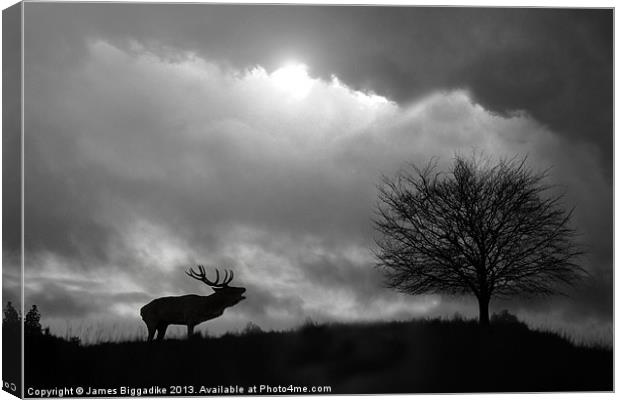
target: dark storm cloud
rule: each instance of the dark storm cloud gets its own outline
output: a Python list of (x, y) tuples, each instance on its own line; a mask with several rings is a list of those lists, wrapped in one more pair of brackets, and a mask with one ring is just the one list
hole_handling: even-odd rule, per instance
[(76, 318), (80, 319), (101, 313), (109, 313), (113, 306), (121, 302), (127, 302), (132, 303), (149, 301), (149, 294), (138, 292), (128, 292), (116, 293), (108, 287), (102, 287), (101, 282), (71, 279), (56, 279), (52, 281), (47, 279), (29, 279), (26, 285), (28, 294), (24, 308), (28, 309), (34, 304), (38, 305), (43, 317), (49, 319)]
[(351, 287), (355, 288), (356, 301), (365, 304), (375, 296), (381, 292), (383, 278), (378, 270), (371, 268), (371, 262), (367, 262), (360, 265), (342, 256), (337, 256), (331, 255), (323, 255), (310, 260), (300, 262), (299, 266), (308, 280), (322, 287), (330, 289), (335, 289), (345, 287)]
[(465, 88), (470, 90), (477, 100), (492, 111), (503, 113), (524, 110), (562, 135), (596, 145), (602, 156), (602, 167), (611, 178), (612, 92), (612, 10), (552, 9), (378, 7), (336, 7), (243, 5), (173, 5), (107, 4), (29, 5), (25, 9), (40, 28), (36, 33), (56, 36), (59, 45), (48, 49), (61, 56), (82, 49), (81, 40), (90, 36), (107, 38), (122, 44), (134, 39), (165, 53), (167, 48), (193, 50), (208, 58), (226, 60), (236, 66), (246, 67), (258, 64), (274, 68), (288, 58), (298, 58), (312, 66), (311, 74), (328, 77), (334, 74), (353, 87), (371, 90), (401, 102), (409, 101), (437, 89)]
[[(606, 272), (599, 275), (595, 275), (584, 281), (571, 292), (571, 296), (561, 297), (552, 302), (547, 299), (533, 298), (525, 300), (521, 303), (520, 308), (527, 310), (531, 310), (547, 312), (557, 310), (561, 310), (563, 319), (567, 321), (573, 321), (586, 315), (590, 318), (602, 321), (607, 321), (609, 316), (613, 314), (613, 297), (609, 295), (613, 290), (613, 280), (611, 276), (611, 269), (609, 265)], [(500, 302), (500, 304), (509, 304), (509, 302)]]
[(239, 310), (251, 318), (264, 315), (267, 313), (267, 307), (282, 308), (290, 311), (291, 314), (296, 315), (303, 315), (303, 300), (298, 297), (279, 297), (271, 291), (262, 287), (259, 283), (255, 285), (245, 285), (248, 294), (245, 296), (250, 296), (248, 301), (242, 302), (239, 307)]
[[(552, 181), (567, 186), (568, 203), (577, 205), (575, 219), (591, 252), (585, 266), (595, 277), (572, 295), (574, 300), (546, 299), (524, 304), (527, 310), (562, 310), (579, 320), (594, 314), (609, 321), (612, 221), (611, 186), (602, 170), (600, 146), (611, 149), (611, 132), (588, 135), (561, 128), (580, 126), (575, 120), (584, 115), (607, 115), (605, 98), (587, 101), (602, 82), (590, 76), (588, 86), (578, 75), (600, 67), (600, 80), (606, 80), (606, 46), (592, 23), (599, 12), (532, 10), (379, 9), (375, 8), (95, 4), (26, 4), (26, 42), (26, 219), (27, 271), (51, 283), (30, 287), (27, 296), (66, 317), (127, 315), (136, 320), (136, 310), (152, 296), (209, 291), (183, 274), (183, 269), (196, 263), (235, 267), (237, 284), (248, 287), (248, 300), (226, 316), (233, 321), (252, 320), (269, 329), (279, 320), (298, 321), (306, 316), (364, 318), (454, 312), (460, 301), (406, 298), (383, 288), (370, 251), (373, 233), (370, 221), (380, 173), (392, 173), (406, 161), (424, 162), (436, 155), (446, 164), (456, 151), (466, 152), (475, 147), (494, 155), (528, 154), (535, 169), (553, 166)], [(259, 69), (234, 69), (259, 64), (273, 70), (290, 57), (310, 64), (313, 79), (302, 74), (302, 88)], [(114, 292), (97, 300), (88, 296), (88, 284), (65, 281), (75, 273)], [(377, 91), (400, 104), (353, 91), (345, 85)], [(504, 112), (524, 108), (529, 114)], [(329, 81), (334, 73), (342, 83)]]
[[(20, 59), (21, 49), (19, 37), (21, 29), (20, 7), (17, 6), (4, 10), (3, 27), (3, 54), (5, 54), (2, 65), (2, 109), (3, 113), (2, 124), (2, 167), (4, 171), (18, 172), (21, 164), (21, 115), (20, 111), (21, 103), (21, 64)], [(2, 213), (3, 211), (2, 225), (3, 237), (2, 244), (4, 252), (17, 253), (21, 248), (21, 217), (20, 206), (21, 202), (20, 173), (4, 173), (2, 182), (3, 200)], [(10, 269), (17, 272), (16, 268), (21, 268), (19, 263), (10, 263), (7, 257), (3, 257), (4, 271)]]
[[(69, 317), (78, 318), (84, 318), (88, 316), (92, 313), (96, 313), (106, 309), (107, 304), (102, 304), (99, 297), (96, 298), (91, 295), (89, 291), (79, 290), (68, 290), (64, 285), (52, 283), (44, 283), (42, 290), (37, 292), (30, 290), (26, 305), (26, 309), (31, 304), (36, 304), (46, 318), (51, 317), (65, 318)], [(44, 305), (41, 309), (42, 304)]]

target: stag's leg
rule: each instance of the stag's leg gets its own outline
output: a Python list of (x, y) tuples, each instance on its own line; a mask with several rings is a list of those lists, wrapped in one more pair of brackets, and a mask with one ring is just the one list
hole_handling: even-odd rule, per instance
[(147, 327), (148, 331), (148, 342), (154, 341), (153, 340), (154, 336), (157, 328), (149, 326)]
[(166, 324), (159, 324), (157, 328), (157, 339), (158, 341), (162, 341), (164, 338), (168, 325)]
[(152, 323), (150, 324), (145, 321), (146, 327), (147, 325), (148, 335), (148, 342), (150, 342), (153, 340), (156, 330), (156, 326)]
[(193, 332), (195, 325), (193, 324), (188, 324), (187, 327), (187, 337), (188, 339), (192, 337), (193, 336)]

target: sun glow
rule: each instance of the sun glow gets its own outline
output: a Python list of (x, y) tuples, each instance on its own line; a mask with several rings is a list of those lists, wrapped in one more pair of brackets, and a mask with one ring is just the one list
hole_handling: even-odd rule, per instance
[(309, 92), (314, 84), (313, 79), (308, 74), (308, 68), (305, 64), (292, 62), (286, 64), (273, 72), (271, 76), (281, 89), (289, 92), (297, 98), (304, 98)]

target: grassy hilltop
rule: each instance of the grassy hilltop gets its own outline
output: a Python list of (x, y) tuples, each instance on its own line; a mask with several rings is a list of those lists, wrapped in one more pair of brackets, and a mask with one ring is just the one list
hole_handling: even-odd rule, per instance
[(217, 338), (170, 339), (160, 343), (133, 342), (105, 343), (85, 346), (59, 338), (45, 335), (29, 339), (26, 348), (26, 387), (40, 388), (67, 385), (89, 387), (196, 385), (214, 386), (229, 385), (251, 386), (256, 385), (330, 385), (333, 393), (400, 393), (530, 391), (613, 391), (613, 357), (611, 349), (578, 346), (555, 334), (530, 330), (525, 324), (515, 321), (496, 322), (489, 331), (481, 331), (475, 321), (415, 320), (407, 322), (356, 324), (307, 325), (294, 331), (266, 332), (254, 329)]

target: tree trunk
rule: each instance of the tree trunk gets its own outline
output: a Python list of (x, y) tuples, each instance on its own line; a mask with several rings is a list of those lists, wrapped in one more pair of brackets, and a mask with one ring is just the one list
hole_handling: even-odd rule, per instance
[(490, 300), (488, 296), (480, 296), (479, 298), (478, 296), (479, 308), (479, 325), (482, 327), (487, 327), (490, 325), (489, 318), (489, 304)]

